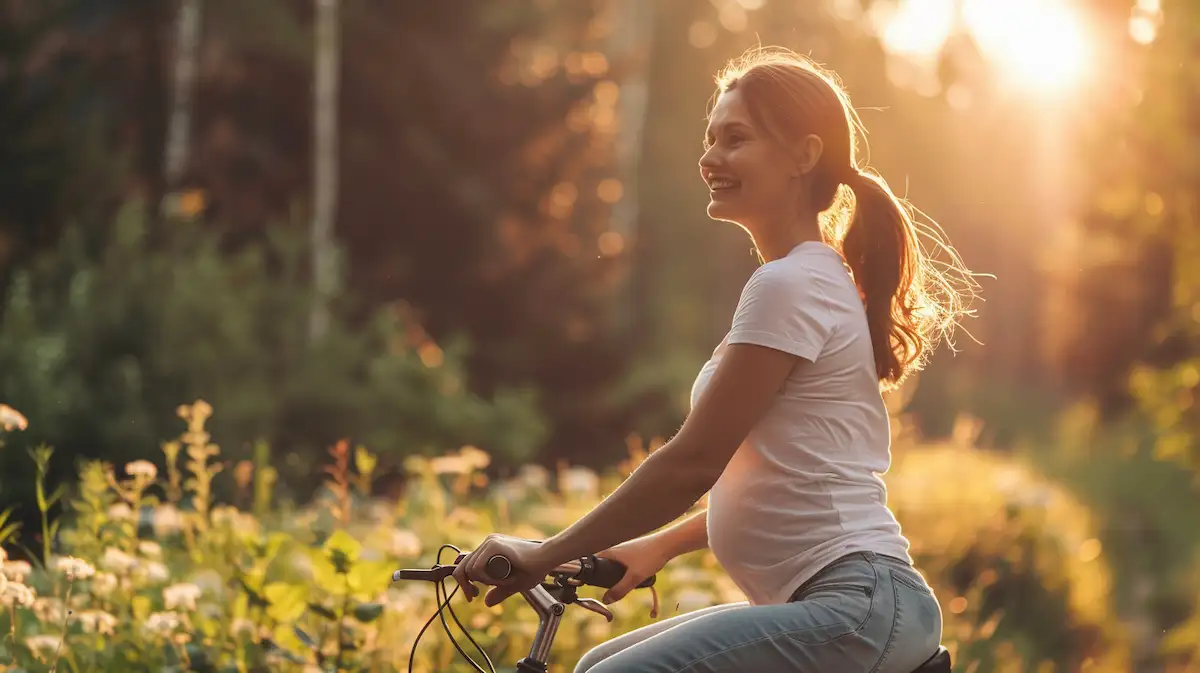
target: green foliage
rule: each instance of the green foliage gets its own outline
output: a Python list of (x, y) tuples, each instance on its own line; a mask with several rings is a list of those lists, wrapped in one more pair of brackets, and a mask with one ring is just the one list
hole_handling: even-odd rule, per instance
[[(538, 446), (544, 429), (527, 391), (501, 390), (488, 400), (469, 392), (464, 368), (465, 350), (462, 342), (435, 343), (397, 307), (378, 311), (363, 325), (346, 318), (352, 307), (344, 297), (327, 339), (310, 347), (305, 336), (309, 303), (302, 239), (281, 228), (264, 247), (246, 247), (234, 255), (221, 250), (218, 237), (195, 222), (172, 221), (169, 238), (154, 248), (146, 243), (145, 217), (131, 206), (118, 217), (112, 239), (97, 255), (87, 254), (76, 231), (67, 235), (58, 250), (15, 277), (0, 324), (0, 389), (28, 416), (30, 429), (10, 440), (13, 449), (43, 443), (124, 463), (142, 446), (152, 446), (173, 434), (167, 423), (174, 415), (169, 399), (209, 399), (229, 411), (211, 427), (214, 436), (234, 448), (260, 438), (301, 456), (303, 465), (338, 438), (351, 436), (390, 456), (476, 443), (504, 456), (521, 457)], [(30, 498), (28, 480), (4, 480), (4, 497)], [(15, 473), (25, 451), (9, 450), (0, 454), (7, 475)], [(251, 453), (248, 446), (233, 455)]]
[[(274, 502), (260, 515), (209, 502), (202, 484), (227, 478), (214, 461), (190, 460), (181, 472), (186, 489), (175, 490), (171, 468), (163, 477), (148, 460), (125, 466), (130, 479), (116, 479), (111, 464), (85, 463), (70, 517), (63, 524), (56, 556), (44, 570), (9, 560), (0, 574), (7, 610), (0, 612), (0, 629), (12, 637), (0, 642), (0, 665), (12, 663), (33, 671), (58, 659), (60, 670), (285, 670), (302, 664), (328, 671), (405, 671), (414, 637), (435, 610), (433, 587), (389, 583), (390, 572), (397, 567), (427, 567), (436, 561), (433, 546), (443, 543), (469, 548), (494, 529), (541, 540), (590, 510), (654, 449), (632, 442), (629, 459), (615, 472), (599, 475), (584, 468), (562, 466), (556, 475), (530, 465), (511, 480), (490, 484), (482, 472), (490, 457), (474, 447), (432, 458), (410, 457), (405, 495), (396, 502), (368, 498), (374, 453), (342, 444), (332, 450), (326, 492), (299, 511)], [(919, 446), (902, 438), (896, 468), (888, 476), (892, 502), (915, 545), (912, 551), (943, 603), (946, 642), (964, 671), (1035, 670), (1037, 662), (1057, 662), (1057, 670), (1126, 671), (1126, 651), (1106, 600), (1109, 571), (1086, 512), (1060, 489), (1036, 477), (1019, 463), (963, 446)], [(717, 603), (745, 599), (707, 551), (675, 559), (661, 574), (657, 587), (662, 618)], [(589, 648), (620, 633), (650, 623), (651, 593), (639, 591), (613, 606), (613, 625), (581, 609), (568, 609), (555, 642), (552, 671), (563, 673)], [(537, 617), (517, 599), (493, 608), (455, 602), (455, 612), (495, 663), (510, 665), (529, 650)], [(189, 427), (166, 451), (220, 459), (204, 428), (212, 409), (200, 402), (180, 410)], [(454, 673), (469, 670), (444, 635), (435, 629), (424, 636), (413, 666), (420, 672)]]

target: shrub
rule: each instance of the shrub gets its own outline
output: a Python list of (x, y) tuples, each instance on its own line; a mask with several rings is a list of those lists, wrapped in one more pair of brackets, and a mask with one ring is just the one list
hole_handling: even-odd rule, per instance
[[(472, 393), (467, 381), (465, 344), (453, 339), (436, 344), (401, 307), (391, 307), (359, 320), (349, 297), (338, 297), (328, 335), (314, 347), (306, 339), (310, 296), (303, 233), (276, 227), (269, 242), (245, 247), (235, 254), (221, 250), (220, 236), (199, 222), (173, 221), (158, 244), (148, 241), (144, 214), (132, 205), (118, 216), (112, 237), (98, 252), (89, 251), (81, 231), (71, 229), (55, 252), (14, 276), (0, 321), (0, 385), (8, 402), (28, 415), (31, 429), (12, 442), (12, 451), (0, 453), (1, 475), (19, 474), (26, 448), (44, 443), (122, 464), (175, 433), (170, 424), (173, 400), (205, 398), (224, 410), (210, 430), (233, 457), (247, 457), (250, 443), (259, 439), (298, 455), (297, 465), (310, 466), (337, 438), (354, 437), (386, 457), (475, 443), (499, 455), (521, 460), (538, 447), (547, 432), (531, 391), (501, 389), (488, 400)], [(2, 500), (31, 501), (29, 481), (4, 478)], [(56, 460), (55, 470), (66, 472), (70, 465)]]

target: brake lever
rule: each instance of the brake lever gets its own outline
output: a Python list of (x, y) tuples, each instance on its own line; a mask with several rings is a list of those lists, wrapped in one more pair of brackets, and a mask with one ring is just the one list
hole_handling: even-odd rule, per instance
[(590, 611), (602, 615), (610, 624), (613, 620), (614, 616), (610, 610), (597, 600), (590, 598), (577, 598), (574, 603)]

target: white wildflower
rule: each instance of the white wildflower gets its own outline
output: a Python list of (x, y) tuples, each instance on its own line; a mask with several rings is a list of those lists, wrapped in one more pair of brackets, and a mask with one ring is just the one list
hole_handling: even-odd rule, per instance
[(108, 572), (99, 572), (91, 579), (91, 590), (94, 595), (102, 597), (109, 595), (117, 586), (117, 580), (116, 576)]
[(156, 612), (149, 615), (143, 627), (147, 631), (153, 634), (163, 636), (169, 635), (181, 627), (182, 621), (179, 615), (173, 611), (168, 611), (164, 612)]
[(137, 576), (151, 583), (161, 583), (166, 582), (169, 578), (169, 572), (166, 566), (162, 563), (158, 561), (148, 561), (137, 568)]
[(505, 502), (510, 504), (521, 501), (525, 496), (529, 494), (530, 488), (523, 482), (517, 479), (502, 481), (494, 484), (492, 491), (493, 496), (496, 500)]
[(20, 583), (13, 581), (9, 581), (5, 586), (2, 594), (0, 594), (0, 604), (9, 607), (13, 606), (22, 607), (27, 607), (32, 605), (35, 599), (36, 593), (32, 588)]
[(231, 636), (236, 637), (244, 633), (247, 634), (252, 634), (255, 630), (255, 624), (251, 621), (247, 619), (238, 617), (232, 620), (229, 627), (229, 632)]
[(391, 533), (390, 543), (388, 547), (389, 551), (395, 556), (409, 558), (415, 558), (420, 555), (422, 548), (421, 540), (416, 534), (409, 530), (403, 529), (394, 529)]
[(573, 467), (562, 471), (560, 478), (560, 490), (573, 495), (594, 496), (599, 493), (599, 478), (595, 472), (585, 467)]
[(109, 506), (108, 513), (109, 518), (115, 521), (130, 521), (134, 519), (134, 513), (130, 506), (124, 502), (119, 502)]
[(162, 553), (161, 545), (153, 541), (145, 540), (138, 543), (138, 551), (144, 556), (156, 559), (161, 557)]
[(69, 581), (91, 578), (95, 573), (95, 569), (92, 565), (85, 561), (75, 557), (67, 556), (56, 558), (54, 562), (55, 569), (63, 573)]
[(164, 602), (165, 606), (168, 610), (182, 609), (193, 612), (196, 608), (196, 601), (202, 594), (200, 587), (190, 583), (178, 583), (166, 587), (163, 591)]
[(141, 459), (126, 464), (125, 470), (130, 476), (143, 478), (148, 481), (152, 481), (156, 478), (158, 473), (157, 468), (153, 463), (147, 460)]
[(58, 650), (62, 636), (45, 634), (38, 634), (27, 637), (23, 639), (23, 644), (31, 650), (36, 658), (43, 662), (47, 662)]
[(0, 570), (8, 579), (18, 583), (23, 582), (28, 575), (32, 572), (32, 566), (27, 562), (20, 559), (15, 561), (6, 561), (0, 566)]
[(549, 483), (549, 472), (543, 467), (539, 465), (526, 465), (521, 467), (518, 473), (518, 480), (524, 484), (527, 488), (535, 490), (543, 490), (547, 488)]
[(28, 421), (20, 412), (5, 404), (0, 404), (0, 426), (6, 431), (10, 431), (15, 428), (19, 430), (25, 430), (28, 426)]
[(102, 610), (90, 609), (79, 613), (78, 620), (85, 633), (97, 633), (105, 635), (113, 635), (118, 622), (115, 616)]
[(368, 519), (374, 522), (383, 524), (387, 524), (394, 520), (395, 514), (395, 507), (390, 503), (379, 500), (373, 500), (367, 505)]
[(177, 508), (170, 504), (166, 504), (155, 508), (152, 517), (152, 525), (156, 535), (161, 536), (167, 536), (180, 530), (183, 525), (183, 517)]
[(219, 505), (212, 508), (210, 515), (213, 526), (225, 526), (234, 527), (238, 523), (239, 515), (239, 511), (235, 507), (224, 505)]
[(491, 463), (491, 458), (487, 453), (476, 447), (468, 445), (461, 448), (459, 453), (461, 458), (465, 461), (470, 468), (477, 470), (481, 470), (487, 467)]
[(47, 622), (57, 624), (62, 621), (64, 614), (64, 606), (61, 599), (54, 597), (39, 597), (34, 599), (31, 607), (36, 619), (42, 622)]
[(102, 567), (117, 574), (126, 574), (130, 571), (138, 566), (138, 562), (136, 558), (117, 548), (113, 547), (107, 547), (100, 562)]
[(452, 454), (435, 457), (429, 461), (429, 464), (435, 474), (464, 474), (471, 471), (471, 463), (460, 456)]
[(191, 575), (190, 582), (201, 589), (202, 593), (206, 593), (219, 596), (225, 592), (225, 585), (221, 575), (215, 570), (210, 568), (206, 568), (197, 571)]

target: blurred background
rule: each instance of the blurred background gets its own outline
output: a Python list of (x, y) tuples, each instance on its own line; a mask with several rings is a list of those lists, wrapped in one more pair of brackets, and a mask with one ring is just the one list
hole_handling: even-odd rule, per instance
[[(683, 422), (691, 379), (727, 329), (739, 292), (757, 262), (744, 232), (706, 218), (707, 193), (696, 169), (715, 70), (750, 46), (776, 43), (809, 55), (841, 76), (869, 132), (870, 163), (943, 230), (981, 281), (979, 312), (891, 402), (897, 421), (892, 501), (937, 581), (944, 609), (965, 619), (947, 639), (977, 646), (977, 670), (1000, 670), (997, 641), (1052, 670), (1200, 671), (1200, 515), (1196, 496), (1200, 322), (1200, 222), (1200, 5), (1192, 0), (641, 0), (3, 0), (0, 4), (0, 400), (16, 411), (0, 452), (0, 509), (9, 509), (11, 557), (53, 555), (44, 515), (70, 527), (86, 461), (164, 463), (161, 447), (189, 429), (177, 407), (202, 400), (213, 408), (205, 430), (221, 449), (213, 464), (270, 469), (269, 498), (298, 509), (327, 493), (325, 464), (341, 439), (373, 452), (363, 496), (412, 500), (413, 460), (476, 447), (487, 455), (475, 485), (568, 465), (607, 475)], [(1077, 565), (1103, 563), (1103, 579), (1072, 589)], [(213, 499), (236, 504), (241, 482), (216, 480)], [(964, 499), (991, 488), (997, 495), (970, 514)], [(1043, 517), (1026, 527), (1016, 509)]]

